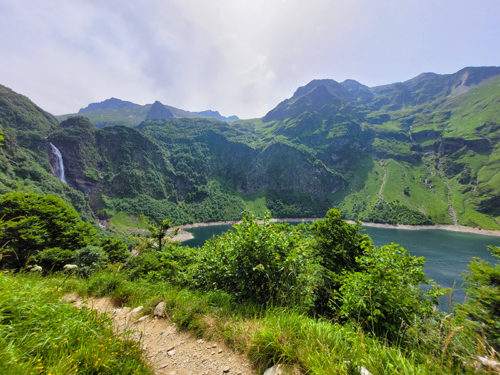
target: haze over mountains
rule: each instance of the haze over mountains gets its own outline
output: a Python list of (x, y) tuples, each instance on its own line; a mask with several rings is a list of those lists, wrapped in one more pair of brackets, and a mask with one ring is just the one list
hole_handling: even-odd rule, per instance
[[(6, 135), (6, 146), (1, 149), (0, 192), (28, 188), (62, 195), (88, 216), (109, 220), (120, 214), (136, 216), (143, 214), (159, 219), (170, 216), (176, 223), (240, 218), (244, 208), (262, 214), (267, 208), (275, 217), (301, 217), (322, 216), (329, 207), (340, 207), (346, 217), (379, 222), (417, 224), (432, 223), (459, 224), (492, 229), (500, 229), (500, 67), (469, 67), (452, 74), (424, 73), (404, 82), (370, 88), (356, 81), (313, 80), (259, 119), (233, 121), (215, 112), (188, 112), (158, 102), (143, 106), (113, 98), (81, 108), (77, 117), (61, 116), (61, 123), (25, 98), (5, 88), (0, 90), (0, 124)], [(58, 147), (63, 157), (69, 187), (53, 177), (48, 140)]]
[(56, 116), (61, 120), (78, 115), (82, 115), (88, 117), (96, 127), (103, 127), (113, 125), (136, 126), (145, 120), (165, 119), (174, 118), (213, 118), (230, 123), (239, 119), (237, 116), (222, 116), (218, 111), (208, 110), (197, 112), (192, 112), (166, 105), (156, 101), (152, 104), (141, 105), (119, 99), (113, 97), (98, 103), (91, 103), (86, 107), (79, 110), (77, 114), (72, 114)]

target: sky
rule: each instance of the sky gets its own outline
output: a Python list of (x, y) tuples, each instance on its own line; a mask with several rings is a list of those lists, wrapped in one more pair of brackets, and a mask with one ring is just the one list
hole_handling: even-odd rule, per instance
[(453, 73), (466, 66), (500, 65), (500, 0), (181, 0), (0, 0), (0, 83), (28, 97), (44, 109), (54, 114), (74, 113), (88, 104), (112, 97), (144, 104), (157, 101), (190, 111), (218, 110), (225, 115), (235, 114), (242, 118), (261, 117), (301, 86), (316, 78), (329, 78), (341, 81), (350, 78), (371, 86), (407, 80), (423, 72)]

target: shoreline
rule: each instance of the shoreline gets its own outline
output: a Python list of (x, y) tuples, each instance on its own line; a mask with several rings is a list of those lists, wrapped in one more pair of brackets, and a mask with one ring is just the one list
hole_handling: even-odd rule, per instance
[[(490, 230), (464, 226), (458, 225), (445, 225), (441, 224), (429, 225), (417, 225), (395, 224), (361, 222), (361, 226), (368, 227), (403, 230), (412, 230), (416, 231), (421, 230), (440, 230), (463, 233), (500, 237), (500, 230)], [(175, 227), (175, 228), (179, 228), (179, 233), (172, 239), (175, 241), (183, 242), (194, 238), (193, 234), (186, 230), (190, 229), (210, 226), (227, 225), (234, 225), (240, 223), (242, 220), (236, 220), (232, 221), (223, 221), (199, 223), (186, 224)], [(283, 221), (292, 222), (311, 222), (322, 218), (271, 218), (270, 222), (279, 222)], [(344, 220), (350, 224), (354, 224), (356, 222), (352, 220)]]

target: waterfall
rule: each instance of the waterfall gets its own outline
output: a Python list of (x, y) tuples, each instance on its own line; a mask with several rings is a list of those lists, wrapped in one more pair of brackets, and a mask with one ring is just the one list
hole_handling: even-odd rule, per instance
[(50, 142), (51, 155), (56, 159), (52, 162), (55, 175), (63, 182), (67, 184), (66, 178), (65, 177), (65, 173), (62, 155), (60, 151), (55, 145)]

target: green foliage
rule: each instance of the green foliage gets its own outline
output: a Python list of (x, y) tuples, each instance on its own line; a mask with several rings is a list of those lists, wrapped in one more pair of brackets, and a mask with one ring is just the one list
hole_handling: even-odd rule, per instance
[(48, 248), (38, 253), (35, 257), (35, 263), (39, 265), (43, 268), (44, 272), (53, 272), (62, 270), (66, 264), (73, 264), (75, 260), (75, 256), (74, 251), (62, 249), (57, 247), (55, 248)]
[[(481, 336), (487, 338), (488, 342), (497, 352), (500, 351), (500, 262), (493, 265), (476, 257), (468, 266), (469, 270), (463, 275), (466, 280), (464, 288), (468, 294), (468, 298), (464, 304), (459, 305), (457, 309), (459, 313), (465, 313), (468, 318), (474, 323), (474, 327)], [(500, 259), (500, 249), (490, 246), (489, 249), (497, 259)]]
[(50, 291), (54, 289), (43, 280), (38, 278), (17, 277), (0, 274), (0, 373), (4, 375), (51, 374), (153, 374), (145, 362), (138, 343), (117, 337), (113, 333), (111, 320), (88, 309), (77, 309), (59, 300), (60, 296)]
[(311, 224), (310, 229), (314, 239), (313, 245), (316, 253), (319, 257), (322, 270), (322, 284), (318, 292), (318, 298), (316, 302), (316, 311), (323, 313), (327, 313), (330, 309), (329, 304), (335, 290), (340, 287), (338, 276), (346, 270), (353, 270), (358, 268), (356, 258), (362, 255), (367, 247), (371, 246), (371, 239), (366, 235), (362, 234), (362, 229), (359, 223), (352, 225), (341, 219), (341, 211), (332, 209), (327, 212), (326, 218), (318, 220)]
[(0, 232), (0, 242), (8, 242), (5, 248), (4, 262), (10, 266), (18, 269), (24, 267), (38, 252), (48, 248), (58, 247), (70, 250), (75, 250), (95, 241), (96, 233), (91, 225), (82, 221), (74, 209), (60, 198), (53, 196), (18, 192), (0, 195), (0, 213), (6, 221)]
[(201, 248), (196, 267), (193, 272), (193, 284), (197, 286), (208, 290), (219, 289), (231, 294), (241, 301), (250, 300), (260, 304), (273, 304), (294, 306), (298, 308), (310, 308), (315, 300), (315, 288), (319, 281), (319, 268), (303, 227), (292, 227), (288, 224), (270, 222), (267, 216), (261, 225), (251, 214), (245, 213), (242, 223), (234, 226), (233, 230), (209, 241)]
[(125, 270), (131, 280), (142, 279), (157, 281), (167, 281), (179, 285), (185, 284), (187, 277), (187, 268), (194, 262), (195, 256), (194, 251), (187, 247), (180, 246), (174, 243), (168, 243), (161, 251), (149, 248), (141, 252), (136, 256), (129, 258), (125, 266)]
[(100, 245), (103, 250), (107, 255), (109, 262), (114, 263), (121, 263), (125, 262), (128, 257), (129, 257), (130, 253), (129, 249), (125, 241), (117, 238), (109, 237), (110, 238), (105, 238), (100, 241)]
[(426, 299), (420, 285), (428, 282), (423, 271), (424, 257), (416, 258), (412, 256), (404, 249), (395, 244), (391, 244), (378, 248), (368, 248), (363, 256), (356, 258), (360, 271), (352, 272), (345, 272), (341, 279), (341, 286), (336, 297), (339, 307), (338, 312), (344, 317), (355, 321), (367, 330), (381, 336), (386, 336), (393, 339), (402, 335), (408, 326), (418, 319), (420, 320), (427, 314), (432, 313), (432, 304), (430, 300)]
[(87, 245), (86, 247), (79, 249), (75, 252), (75, 262), (78, 267), (78, 271), (82, 276), (87, 277), (91, 274), (105, 267), (108, 257), (102, 248), (95, 246), (91, 245)]
[(390, 202), (379, 200), (371, 210), (369, 214), (365, 218), (367, 222), (381, 223), (400, 224), (419, 225), (432, 224), (432, 221), (425, 215), (420, 212), (410, 208), (398, 201)]
[(162, 251), (162, 246), (163, 240), (167, 233), (167, 232), (171, 227), (171, 223), (169, 219), (163, 219), (158, 225), (152, 224), (154, 223), (149, 223), (148, 229), (150, 233), (150, 237), (156, 240), (157, 247), (160, 252)]

